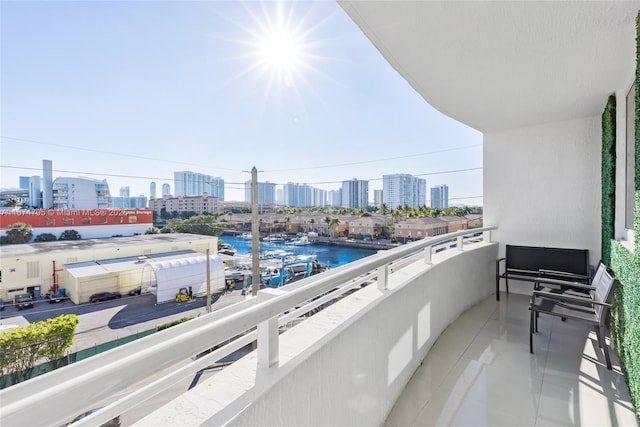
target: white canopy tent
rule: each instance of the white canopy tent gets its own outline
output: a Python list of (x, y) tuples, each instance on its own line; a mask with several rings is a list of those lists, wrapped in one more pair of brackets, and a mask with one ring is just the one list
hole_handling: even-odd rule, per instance
[[(181, 288), (192, 289), (193, 295), (206, 295), (207, 289), (207, 279), (206, 256), (200, 255), (193, 257), (145, 263), (142, 272), (142, 289), (146, 289), (155, 295), (158, 303), (173, 301)], [(211, 292), (223, 290), (225, 285), (224, 266), (220, 256), (210, 256), (210, 288)]]

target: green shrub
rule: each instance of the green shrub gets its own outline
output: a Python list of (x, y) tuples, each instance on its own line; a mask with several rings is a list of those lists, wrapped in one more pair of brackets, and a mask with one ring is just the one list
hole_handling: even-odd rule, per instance
[(199, 316), (188, 316), (178, 319), (176, 319), (172, 321), (156, 326), (156, 331), (160, 331), (177, 325), (183, 323), (187, 321), (195, 318)]
[(23, 375), (29, 378), (30, 372), (39, 360), (45, 359), (49, 361), (61, 358), (73, 343), (76, 327), (79, 321), (75, 314), (60, 316), (13, 329), (0, 334), (0, 375)]

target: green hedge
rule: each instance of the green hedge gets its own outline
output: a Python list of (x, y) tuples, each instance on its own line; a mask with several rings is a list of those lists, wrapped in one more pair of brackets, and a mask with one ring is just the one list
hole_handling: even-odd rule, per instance
[(615, 217), (615, 178), (616, 172), (615, 163), (616, 157), (615, 153), (616, 137), (616, 103), (615, 96), (611, 96), (609, 99), (602, 117), (602, 196), (601, 207), (602, 229), (601, 227), (602, 236), (601, 240), (602, 246), (601, 258), (605, 264), (611, 265), (611, 241), (614, 237)]
[[(636, 79), (635, 106), (636, 110), (635, 119), (635, 217), (634, 221), (635, 239), (635, 252), (631, 252), (619, 242), (614, 240), (608, 240), (611, 257), (611, 267), (620, 283), (615, 293), (611, 313), (611, 336), (621, 360), (622, 368), (625, 373), (636, 414), (640, 420), (640, 110), (640, 13), (636, 19)], [(610, 160), (615, 161), (615, 153), (606, 153), (606, 163), (603, 148), (603, 175), (611, 172), (611, 166), (607, 166)], [(605, 228), (609, 226), (614, 214), (613, 210), (609, 210), (606, 217), (603, 209), (603, 239)], [(603, 125), (603, 145), (604, 141), (605, 130)], [(603, 205), (605, 195), (603, 187)]]

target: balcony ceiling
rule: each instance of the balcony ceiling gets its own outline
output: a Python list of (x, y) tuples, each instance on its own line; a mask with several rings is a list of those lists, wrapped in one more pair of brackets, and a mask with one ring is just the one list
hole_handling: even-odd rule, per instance
[(482, 132), (490, 132), (551, 122), (601, 115), (608, 96), (630, 84), (635, 67), (635, 19), (640, 2), (567, 2), (393, 1), (339, 1), (340, 5), (390, 63), (428, 103), (445, 114)]

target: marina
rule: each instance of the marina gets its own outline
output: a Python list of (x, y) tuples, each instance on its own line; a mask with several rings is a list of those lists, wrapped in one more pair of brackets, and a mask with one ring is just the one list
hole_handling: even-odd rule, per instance
[[(300, 237), (296, 241), (304, 243), (294, 243), (290, 240), (267, 240), (260, 241), (259, 253), (260, 251), (261, 283), (266, 286), (280, 286), (318, 273), (327, 269), (332, 269), (376, 253), (375, 250), (335, 246), (315, 245), (308, 240)], [(251, 241), (244, 238), (224, 235), (220, 237), (224, 243), (235, 249), (236, 253), (232, 261), (235, 265), (225, 268), (225, 279), (242, 283), (251, 281)]]

